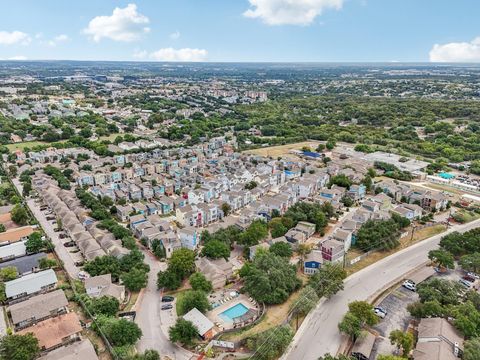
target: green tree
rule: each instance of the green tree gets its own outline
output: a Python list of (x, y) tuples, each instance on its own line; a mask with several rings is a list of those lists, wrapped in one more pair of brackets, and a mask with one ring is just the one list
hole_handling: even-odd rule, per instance
[(289, 243), (281, 242), (276, 242), (270, 246), (269, 251), (279, 256), (284, 257), (289, 259), (292, 256), (293, 252), (291, 245)]
[(361, 322), (362, 326), (367, 325), (372, 326), (378, 323), (379, 319), (375, 314), (373, 310), (373, 306), (365, 301), (355, 301), (348, 304), (349, 312), (358, 318)]
[(228, 216), (230, 213), (232, 209), (230, 205), (228, 203), (224, 203), (221, 205), (221, 209), (224, 214), (224, 216)]
[(111, 317), (107, 317), (103, 315), (99, 315), (101, 316), (97, 316), (96, 323), (93, 327), (98, 330), (97, 326), (99, 326), (104, 334), (112, 344), (114, 346), (120, 346), (131, 345), (135, 344), (138, 339), (142, 336), (142, 332), (136, 323), (129, 321), (125, 319), (119, 319)]
[[(273, 360), (279, 358), (285, 351), (292, 339), (294, 334), (292, 329), (287, 325), (280, 325), (282, 326), (275, 327), (253, 336), (247, 339), (246, 347), (256, 354), (253, 358), (260, 360)], [(268, 339), (268, 341), (264, 340)]]
[(178, 318), (174, 326), (169, 328), (169, 337), (170, 341), (174, 343), (178, 342), (186, 346), (192, 345), (194, 339), (198, 336), (198, 329), (193, 323), (182, 318)]
[(419, 318), (434, 317), (443, 317), (446, 313), (446, 309), (440, 304), (438, 300), (433, 300), (431, 301), (427, 301), (422, 303), (420, 302), (416, 302), (408, 305), (407, 309), (413, 317)]
[(113, 281), (117, 281), (119, 278), (121, 272), (120, 267), (120, 261), (113, 256), (106, 255), (104, 256), (99, 256), (88, 262), (84, 265), (84, 270), (90, 274), (91, 276), (95, 276), (107, 274), (111, 274)]
[(319, 298), (325, 297), (329, 298), (344, 288), (343, 282), (347, 275), (345, 270), (338, 264), (327, 263), (319, 269), (317, 273), (312, 276), (309, 281), (309, 285), (316, 291)]
[(429, 259), (439, 267), (441, 268), (452, 269), (455, 267), (454, 262), (454, 258), (452, 254), (442, 249), (437, 249), (439, 250), (433, 250), (429, 251), (428, 256)]
[(463, 360), (476, 360), (480, 359), (480, 338), (476, 337), (478, 338), (473, 338), (466, 341), (464, 345)]
[(165, 288), (169, 290), (174, 290), (178, 289), (181, 285), (182, 283), (182, 279), (173, 271), (169, 269), (165, 270), (167, 271), (159, 271), (158, 275), (157, 276), (157, 285), (158, 289)]
[(287, 233), (288, 229), (284, 224), (282, 221), (283, 219), (279, 217), (275, 218), (274, 218), (269, 222), (268, 226), (269, 226), (272, 238), (277, 238), (283, 236)]
[(55, 259), (51, 259), (46, 257), (39, 259), (39, 265), (40, 269), (48, 269), (57, 267), (58, 265), (57, 261)]
[(127, 358), (129, 359), (126, 360), (160, 360), (160, 356), (158, 352), (155, 350), (148, 349), (142, 354), (143, 353), (138, 354), (138, 353), (133, 356)]
[(126, 288), (132, 291), (139, 291), (147, 285), (148, 276), (147, 272), (142, 269), (137, 268), (133, 268), (129, 271), (121, 274), (121, 279)]
[(408, 357), (410, 352), (413, 347), (414, 339), (413, 334), (409, 332), (405, 332), (401, 330), (395, 330), (391, 332), (390, 331), (389, 339), (391, 344), (396, 346), (398, 350), (402, 350), (402, 353), (404, 357)]
[(184, 293), (177, 301), (176, 308), (177, 306), (177, 311), (178, 315), (183, 315), (187, 313), (194, 308), (197, 308), (200, 312), (204, 313), (212, 308), (204, 291), (198, 290), (189, 290)]
[(3, 232), (7, 231), (6, 230), (5, 225), (4, 224), (0, 224), (0, 233)]
[(392, 249), (398, 246), (400, 234), (399, 227), (395, 221), (391, 219), (387, 220), (369, 220), (362, 225), (358, 232), (357, 239), (355, 246), (364, 251), (368, 251), (374, 249), (387, 250)]
[(179, 276), (180, 279), (184, 279), (195, 271), (195, 254), (192, 250), (185, 248), (174, 250), (168, 262), (168, 268)]
[(18, 276), (17, 268), (13, 266), (10, 266), (0, 269), (0, 281), (7, 282), (16, 279)]
[(42, 240), (42, 236), (41, 233), (37, 232), (33, 232), (33, 233), (29, 235), (27, 240), (25, 244), (27, 252), (28, 253), (37, 253), (41, 251), (46, 246), (46, 242)]
[(208, 241), (203, 248), (201, 253), (202, 255), (212, 259), (225, 258), (227, 261), (230, 255), (230, 249), (228, 245), (223, 242), (222, 242), (218, 240), (215, 239)]
[(189, 276), (189, 282), (193, 290), (200, 290), (206, 292), (204, 293), (209, 293), (213, 290), (213, 286), (211, 282), (212, 281), (207, 280), (204, 274), (197, 272), (196, 272)]
[(338, 325), (339, 330), (347, 335), (348, 335), (354, 340), (361, 334), (362, 328), (362, 321), (350, 312), (347, 312), (344, 316), (342, 320)]
[(391, 355), (380, 354), (379, 356), (378, 354), (377, 360), (404, 360), (404, 358), (399, 356)]
[(461, 267), (465, 270), (470, 271), (477, 273), (480, 269), (480, 252), (476, 252), (471, 254), (465, 255), (461, 257), (459, 263)]
[(288, 296), (294, 291), (300, 287), (301, 283), (296, 274), (296, 267), (288, 263), (288, 259), (281, 257), (269, 252), (257, 254), (252, 263), (241, 269), (240, 275), (244, 280), (244, 291), (250, 294), (255, 300), (269, 304), (277, 304), (282, 303), (287, 300)]
[(0, 341), (0, 359), (5, 360), (32, 360), (36, 358), (40, 352), (37, 338), (31, 333), (24, 335), (16, 335), (18, 334), (8, 335), (4, 336)]
[(11, 211), (11, 218), (16, 224), (21, 225), (27, 225), (28, 221), (28, 216), (27, 212), (23, 206), (17, 203)]
[(268, 235), (268, 226), (264, 221), (260, 220), (254, 220), (249, 226), (243, 233), (239, 235), (238, 243), (246, 246), (250, 246), (257, 245), (261, 240), (265, 239)]
[(82, 294), (83, 299), (82, 301), (86, 304), (87, 308), (92, 314), (97, 315), (103, 315), (113, 317), (117, 314), (119, 307), (119, 301), (115, 298), (111, 296), (104, 296), (97, 298), (89, 298), (87, 294)]
[(434, 278), (421, 283), (417, 287), (417, 292), (419, 296), (422, 303), (429, 301), (437, 300), (442, 306), (449, 305), (457, 305), (459, 302), (459, 294), (461, 294), (463, 290), (463, 286), (457, 282), (436, 278)]

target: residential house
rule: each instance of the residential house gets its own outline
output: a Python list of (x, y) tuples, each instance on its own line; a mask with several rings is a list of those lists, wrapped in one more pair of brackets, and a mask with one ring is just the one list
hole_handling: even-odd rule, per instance
[(303, 221), (299, 221), (301, 222), (298, 222), (294, 229), (305, 234), (305, 238), (308, 239), (315, 233), (316, 228), (315, 224)]
[(5, 282), (5, 290), (7, 301), (11, 302), (29, 297), (33, 295), (47, 292), (51, 290), (55, 289), (58, 280), (55, 273), (51, 268), (40, 272), (29, 274), (17, 279)]
[(359, 336), (356, 340), (351, 352), (352, 357), (358, 360), (369, 360), (373, 351), (373, 348), (376, 340), (376, 336), (370, 332), (366, 331), (364, 336)]
[(410, 220), (413, 220), (418, 218), (422, 216), (423, 210), (421, 207), (415, 204), (403, 204), (396, 206), (392, 211), (392, 213), (395, 213)]
[(41, 259), (47, 257), (45, 253), (41, 252), (27, 256), (20, 257), (6, 262), (0, 263), (0, 269), (7, 267), (13, 267), (17, 269), (17, 273), (21, 276), (34, 272), (39, 270), (39, 262)]
[(347, 193), (347, 195), (353, 199), (355, 202), (364, 198), (366, 193), (366, 188), (364, 184), (357, 185), (353, 184), (355, 185), (351, 185)]
[(344, 259), (345, 250), (344, 243), (337, 240), (325, 240), (321, 245), (322, 256), (323, 260), (334, 263), (338, 262), (342, 262)]
[(417, 343), (413, 353), (414, 360), (456, 360), (462, 356), (464, 341), (463, 337), (453, 325), (443, 318), (422, 318), (418, 326)]
[(197, 267), (199, 272), (203, 273), (207, 279), (212, 282), (214, 289), (218, 289), (223, 288), (226, 284), (228, 279), (232, 276), (233, 272), (233, 265), (229, 262), (222, 258), (223, 259), (212, 260), (202, 256), (199, 260), (195, 261)]
[(22, 242), (18, 242), (3, 246), (0, 246), (0, 261), (6, 261), (19, 257), (26, 255), (26, 250), (25, 241), (20, 241)]
[(199, 236), (200, 238), (200, 236), (196, 229), (192, 227), (186, 227), (181, 229), (180, 230), (179, 228), (177, 232), (183, 247), (187, 248), (191, 250), (195, 250), (197, 248), (200, 241)]
[(344, 251), (346, 252), (350, 249), (352, 242), (352, 232), (339, 228), (337, 229), (336, 229), (332, 235), (332, 239), (342, 242), (344, 245)]
[(85, 289), (88, 296), (95, 298), (105, 296), (112, 296), (116, 298), (119, 302), (123, 302), (125, 298), (125, 287), (122, 285), (113, 284), (111, 278), (111, 273), (102, 275), (91, 277), (85, 280)]
[(303, 270), (305, 275), (312, 275), (316, 273), (320, 268), (323, 262), (323, 256), (322, 251), (316, 250), (314, 250), (308, 254), (304, 261)]
[(8, 310), (11, 316), (12, 322), (16, 330), (18, 330), (30, 326), (35, 323), (50, 317), (56, 316), (67, 312), (68, 302), (63, 290), (56, 290), (48, 293), (35, 296), (25, 301), (11, 305)]
[(116, 217), (120, 220), (118, 221), (125, 222), (129, 220), (129, 218), (130, 214), (134, 211), (132, 207), (129, 205), (124, 206), (120, 205), (117, 205), (116, 208), (117, 208)]
[(92, 344), (88, 339), (84, 339), (58, 348), (38, 358), (37, 360), (98, 360), (98, 357)]
[(38, 339), (38, 344), (41, 350), (48, 351), (52, 350), (65, 344), (79, 339), (80, 333), (82, 329), (79, 319), (75, 312), (71, 312), (52, 318), (47, 319), (25, 329), (19, 331), (17, 334), (24, 335), (31, 333)]

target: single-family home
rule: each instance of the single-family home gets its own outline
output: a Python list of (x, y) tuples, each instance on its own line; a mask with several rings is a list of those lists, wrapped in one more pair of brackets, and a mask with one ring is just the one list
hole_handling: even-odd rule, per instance
[(123, 302), (125, 298), (125, 287), (122, 285), (113, 284), (111, 280), (111, 273), (102, 275), (91, 277), (85, 280), (85, 289), (88, 296), (95, 298), (105, 296), (111, 296), (116, 298), (119, 302)]
[(11, 305), (8, 309), (10, 313), (13, 324), (16, 330), (18, 330), (30, 326), (34, 323), (41, 321), (47, 318), (63, 314), (67, 312), (68, 302), (63, 290), (56, 290), (51, 292), (34, 296), (25, 301)]
[(52, 318), (47, 319), (25, 329), (19, 331), (17, 334), (24, 335), (31, 333), (38, 339), (38, 344), (41, 350), (47, 351), (51, 350), (78, 339), (82, 328), (78, 317), (75, 312), (71, 312)]
[(58, 281), (55, 272), (51, 269), (29, 274), (17, 279), (5, 282), (5, 290), (7, 301), (11, 302), (37, 294), (44, 293), (49, 291), (55, 289)]
[(325, 240), (321, 245), (322, 257), (324, 261), (333, 262), (331, 263), (340, 262), (344, 261), (344, 256), (345, 252), (344, 243), (337, 240)]
[(312, 275), (316, 273), (320, 268), (323, 262), (323, 258), (322, 251), (318, 250), (312, 250), (306, 257), (304, 261), (304, 265), (303, 268), (304, 274), (308, 275)]
[(225, 286), (228, 279), (232, 276), (233, 272), (233, 265), (229, 262), (222, 258), (223, 259), (212, 260), (202, 256), (199, 260), (195, 261), (197, 267), (199, 272), (203, 273), (207, 279), (212, 282), (214, 289), (219, 289)]
[(9, 260), (26, 255), (26, 248), (25, 241), (23, 241), (14, 243), (8, 245), (0, 246), (0, 261), (5, 261)]
[(84, 339), (55, 349), (40, 357), (36, 360), (98, 360), (98, 357), (92, 344), (88, 339)]

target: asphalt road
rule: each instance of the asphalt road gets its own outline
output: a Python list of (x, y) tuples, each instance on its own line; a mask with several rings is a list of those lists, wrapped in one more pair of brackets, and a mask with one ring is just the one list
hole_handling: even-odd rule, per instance
[(330, 299), (319, 303), (316, 309), (310, 313), (296, 334), (286, 354), (281, 359), (296, 360), (315, 360), (327, 353), (336, 354), (342, 342), (342, 336), (338, 330), (338, 324), (348, 309), (348, 303), (358, 300), (366, 300), (393, 282), (427, 261), (427, 253), (431, 250), (437, 248), (440, 239), (448, 233), (455, 231), (464, 232), (480, 226), (480, 219), (467, 224), (452, 226), (447, 232), (437, 235), (398, 252), (354, 274), (345, 280), (345, 289)]
[(168, 329), (173, 321), (167, 321), (166, 313), (162, 315), (161, 304), (161, 293), (157, 288), (156, 282), (157, 278), (157, 273), (166, 269), (166, 264), (159, 261), (148, 251), (142, 250), (145, 256), (145, 262), (150, 266), (150, 270), (147, 287), (145, 289), (142, 297), (138, 305), (135, 321), (141, 329), (143, 334), (136, 346), (138, 350), (143, 352), (148, 349), (153, 349), (158, 351), (162, 358), (166, 356), (176, 360), (183, 360), (190, 359), (192, 354), (185, 350), (171, 343), (167, 337)]

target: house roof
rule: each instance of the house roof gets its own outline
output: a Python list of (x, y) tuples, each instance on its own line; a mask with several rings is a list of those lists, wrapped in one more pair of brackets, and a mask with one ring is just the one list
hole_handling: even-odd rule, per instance
[(20, 278), (11, 281), (5, 282), (5, 287), (6, 297), (10, 298), (23, 293), (31, 294), (41, 290), (43, 286), (54, 284), (58, 281), (55, 273), (51, 268), (47, 270), (43, 271), (26, 275)]
[(12, 256), (18, 257), (16, 256), (21, 256), (25, 255), (26, 251), (25, 241), (21, 241), (23, 242), (19, 242), (0, 247), (0, 258), (4, 258)]
[(79, 319), (75, 312), (72, 312), (45, 320), (25, 329), (21, 330), (16, 334), (24, 335), (31, 332), (39, 341), (40, 348), (49, 349), (62, 343), (64, 338), (69, 337), (82, 331), (82, 328), (80, 324)]
[(414, 351), (414, 360), (454, 360), (458, 358), (454, 353), (455, 345), (456, 343), (459, 349), (463, 349), (463, 338), (455, 328), (446, 320), (442, 318), (425, 318), (420, 321), (418, 328), (418, 340), (416, 348)]
[(214, 324), (204, 315), (196, 308), (194, 308), (182, 317), (184, 318), (184, 319), (193, 323), (197, 328), (199, 335), (203, 336), (206, 333), (214, 327)]
[(369, 358), (371, 354), (376, 338), (372, 333), (366, 331), (366, 335), (364, 336), (359, 337), (356, 341), (352, 349), (352, 354), (356, 354), (355, 353), (364, 355), (367, 358)]
[(37, 360), (98, 360), (98, 357), (92, 344), (89, 340), (86, 339), (81, 341), (73, 343), (69, 345), (61, 347), (52, 351), (41, 357)]
[(32, 318), (39, 319), (49, 316), (52, 311), (68, 305), (68, 301), (63, 291), (61, 290), (56, 290), (52, 292), (35, 296), (27, 300), (10, 306), (8, 310), (10, 311), (13, 323), (17, 324), (21, 322)]
[(7, 267), (15, 267), (20, 275), (30, 272), (35, 268), (39, 268), (39, 260), (46, 257), (45, 253), (41, 252), (33, 255), (20, 257), (6, 262), (0, 263), (0, 269)]

